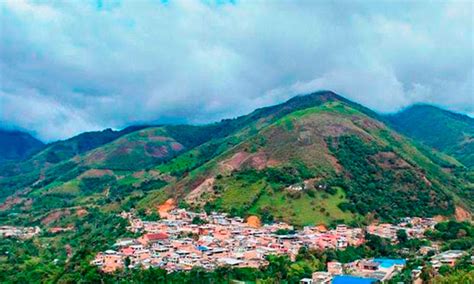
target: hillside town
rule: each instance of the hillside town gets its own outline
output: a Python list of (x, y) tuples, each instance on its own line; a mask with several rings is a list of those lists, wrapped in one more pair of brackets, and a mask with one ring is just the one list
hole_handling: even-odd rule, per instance
[[(406, 229), (408, 238), (422, 237), (425, 231), (433, 228), (436, 223), (432, 218), (404, 218), (400, 224), (376, 224), (363, 228), (352, 228), (346, 225), (338, 225), (333, 229), (329, 229), (325, 226), (307, 226), (297, 231), (292, 226), (285, 223), (278, 223), (261, 225), (257, 222), (236, 217), (230, 217), (226, 214), (214, 212), (210, 214), (190, 212), (184, 209), (173, 209), (161, 215), (162, 219), (155, 221), (145, 221), (136, 216), (135, 212), (122, 212), (121, 216), (130, 222), (128, 229), (140, 237), (120, 239), (108, 250), (98, 253), (92, 263), (100, 268), (103, 272), (110, 273), (120, 269), (159, 267), (165, 269), (169, 272), (189, 270), (197, 266), (210, 270), (220, 266), (245, 267), (257, 268), (267, 265), (266, 256), (287, 254), (293, 261), (301, 247), (320, 249), (344, 249), (349, 246), (358, 246), (364, 243), (366, 232), (384, 237), (396, 242), (396, 232), (401, 228)], [(328, 272), (315, 272), (312, 278), (302, 279), (300, 283), (331, 283), (330, 281), (339, 281), (345, 277), (357, 277), (369, 279), (388, 280), (405, 266), (406, 260), (400, 259), (374, 258), (376, 259), (362, 259), (346, 264), (335, 262), (327, 262)]]

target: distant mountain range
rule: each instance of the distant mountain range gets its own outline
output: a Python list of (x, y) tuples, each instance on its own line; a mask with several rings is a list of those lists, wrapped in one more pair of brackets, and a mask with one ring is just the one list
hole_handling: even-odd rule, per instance
[(108, 212), (116, 212), (133, 207), (152, 210), (171, 197), (181, 206), (223, 211), (244, 217), (250, 214), (259, 216), (264, 220), (282, 220), (299, 225), (338, 222), (360, 222), (366, 218), (390, 220), (405, 216), (468, 215), (472, 212), (473, 166), (473, 119), (431, 106), (417, 105), (394, 115), (383, 116), (333, 93), (324, 91), (293, 98), (282, 104), (259, 109), (248, 115), (203, 126), (180, 125), (136, 126), (119, 131), (108, 130), (84, 133), (66, 140), (45, 145), (27, 134), (2, 132), (2, 160), (17, 160), (0, 166), (0, 198), (2, 211), (13, 213), (23, 222), (42, 219), (49, 212), (85, 206), (99, 207)]
[(44, 145), (44, 143), (35, 138), (31, 135), (27, 133), (19, 131), (4, 130), (0, 129), (0, 162), (12, 161), (16, 161), (25, 159), (32, 155), (41, 149)]
[(455, 113), (429, 105), (414, 105), (394, 115), (388, 117), (394, 128), (404, 134), (427, 145), (454, 157), (468, 167), (474, 167), (474, 119), (466, 115)]

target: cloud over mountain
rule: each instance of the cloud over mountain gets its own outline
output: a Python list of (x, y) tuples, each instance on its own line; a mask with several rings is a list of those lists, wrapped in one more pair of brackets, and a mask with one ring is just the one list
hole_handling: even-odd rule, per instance
[(257, 107), (281, 101), (295, 94), (321, 89), (330, 89), (382, 112), (393, 111), (415, 102), (429, 102), (467, 113), (474, 113), (473, 82), (473, 34), (474, 3), (468, 1), (413, 3), (338, 1), (334, 2), (246, 1), (88, 1), (64, 1), (49, 3), (42, 1), (9, 0), (0, 2), (0, 120), (3, 125), (34, 130), (43, 139), (49, 140), (67, 137), (82, 131), (111, 127), (121, 127), (129, 123), (152, 122), (206, 122), (245, 113)]

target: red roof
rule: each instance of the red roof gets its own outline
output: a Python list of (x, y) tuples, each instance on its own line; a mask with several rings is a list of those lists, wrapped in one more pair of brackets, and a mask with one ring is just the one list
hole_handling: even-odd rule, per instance
[(145, 234), (145, 236), (144, 237), (150, 241), (159, 240), (164, 240), (168, 238), (168, 235), (164, 233), (148, 233), (150, 234)]
[(134, 251), (134, 249), (130, 247), (125, 247), (127, 248), (122, 248), (121, 251), (123, 254), (128, 255), (132, 255)]

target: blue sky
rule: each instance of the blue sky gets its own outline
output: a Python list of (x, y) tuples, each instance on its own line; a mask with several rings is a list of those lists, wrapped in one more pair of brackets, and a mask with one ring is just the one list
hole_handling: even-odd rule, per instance
[(226, 1), (155, 0), (112, 1), (58, 1), (4, 0), (0, 2), (0, 124), (4, 127), (27, 129), (46, 141), (69, 137), (83, 131), (96, 130), (108, 127), (120, 128), (130, 124), (174, 122), (203, 123), (248, 113), (256, 108), (283, 101), (294, 95), (322, 89), (330, 89), (380, 112), (392, 112), (416, 102), (427, 102), (472, 115), (474, 111), (473, 79), (474, 3), (469, 1)]

